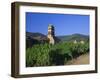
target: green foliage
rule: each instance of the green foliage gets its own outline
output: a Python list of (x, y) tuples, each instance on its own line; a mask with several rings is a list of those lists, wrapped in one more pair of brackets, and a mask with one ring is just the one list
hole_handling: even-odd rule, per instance
[(58, 43), (54, 45), (51, 45), (47, 43), (43, 44), (37, 44), (32, 46), (34, 47), (30, 48), (27, 48), (26, 53), (26, 65), (27, 67), (38, 66), (45, 66), (60, 65), (64, 65), (68, 61), (81, 55), (87, 53), (89, 53), (89, 44), (88, 42), (84, 43), (85, 44), (79, 43), (75, 44), (71, 42), (60, 42), (62, 43)]
[(39, 45), (40, 44), (35, 45), (31, 48), (28, 48), (26, 52), (26, 66), (41, 66), (50, 65), (49, 60), (49, 59), (50, 45), (46, 44), (41, 44)]
[(56, 36), (60, 39), (62, 40), (60, 41), (74, 41), (75, 40), (80, 41), (84, 40), (82, 41), (89, 41), (88, 38), (89, 40), (89, 36), (87, 35), (77, 34), (73, 34), (71, 35), (60, 36)]

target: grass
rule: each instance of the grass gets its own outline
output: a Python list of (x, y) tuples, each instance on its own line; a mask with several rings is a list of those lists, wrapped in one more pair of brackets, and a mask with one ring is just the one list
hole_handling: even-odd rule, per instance
[(86, 53), (89, 53), (89, 44), (90, 43), (86, 42), (83, 44), (79, 43), (75, 44), (71, 42), (60, 42), (62, 43), (58, 43), (54, 45), (51, 45), (47, 43), (43, 44), (38, 44), (34, 45), (30, 48), (27, 48), (26, 53), (26, 67), (41, 66), (47, 66), (66, 65), (64, 64), (68, 62), (68, 61), (78, 57), (79, 56)]

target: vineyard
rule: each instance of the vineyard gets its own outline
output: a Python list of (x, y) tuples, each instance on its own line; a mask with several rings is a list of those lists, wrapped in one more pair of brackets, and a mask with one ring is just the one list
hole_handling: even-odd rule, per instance
[(61, 65), (65, 65), (68, 61), (76, 58), (83, 54), (85, 54), (89, 53), (89, 42), (85, 42), (84, 44), (80, 43), (75, 43), (77, 44), (70, 42), (60, 42), (62, 43), (58, 43), (54, 45), (51, 45), (47, 43), (43, 44), (36, 44), (29, 48), (27, 48), (26, 53), (26, 67), (41, 66), (52, 66)]

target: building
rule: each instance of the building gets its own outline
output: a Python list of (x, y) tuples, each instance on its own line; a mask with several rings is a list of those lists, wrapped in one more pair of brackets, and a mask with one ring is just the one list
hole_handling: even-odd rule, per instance
[(72, 42), (75, 44), (77, 44), (77, 41), (75, 40)]
[(84, 44), (84, 41), (82, 40), (79, 42), (82, 44)]
[(53, 25), (51, 24), (49, 24), (48, 27), (48, 34), (47, 36), (49, 40), (50, 45), (51, 44), (55, 44), (55, 30)]
[(83, 44), (86, 43), (82, 40), (80, 41), (74, 40), (73, 43), (75, 44), (79, 43)]

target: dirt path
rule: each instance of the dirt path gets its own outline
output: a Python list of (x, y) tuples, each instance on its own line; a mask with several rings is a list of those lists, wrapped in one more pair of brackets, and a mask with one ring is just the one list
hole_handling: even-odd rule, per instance
[(79, 57), (68, 62), (66, 65), (72, 65), (85, 64), (89, 64), (89, 54), (85, 54), (80, 56)]

